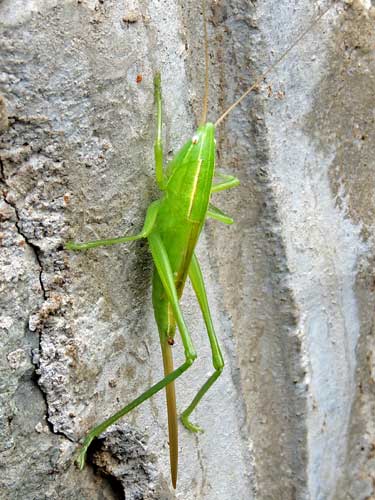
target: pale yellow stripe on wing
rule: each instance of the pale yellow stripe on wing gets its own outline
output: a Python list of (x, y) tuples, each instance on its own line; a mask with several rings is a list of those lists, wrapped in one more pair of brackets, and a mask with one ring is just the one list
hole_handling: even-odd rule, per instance
[(188, 218), (190, 218), (197, 190), (198, 180), (200, 175), (202, 163), (202, 159), (199, 159), (198, 162), (199, 167), (198, 168), (195, 175), (193, 183), (191, 192), (190, 193), (190, 202), (188, 212)]

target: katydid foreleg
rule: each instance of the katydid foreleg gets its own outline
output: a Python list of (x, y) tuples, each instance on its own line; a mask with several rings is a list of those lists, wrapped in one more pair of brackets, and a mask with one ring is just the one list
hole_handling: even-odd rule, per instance
[(164, 190), (165, 188), (166, 181), (163, 170), (163, 157), (162, 134), (162, 108), (161, 85), (161, 79), (160, 74), (161, 73), (157, 72), (154, 77), (154, 97), (156, 108), (156, 124), (157, 122), (156, 131), (156, 135), (154, 144), (155, 174), (157, 183), (160, 190)]
[(229, 189), (230, 189), (239, 185), (240, 181), (235, 177), (231, 175), (221, 174), (222, 173), (218, 173), (215, 175), (223, 180), (219, 182), (214, 184), (213, 185), (211, 189), (211, 193), (214, 193)]

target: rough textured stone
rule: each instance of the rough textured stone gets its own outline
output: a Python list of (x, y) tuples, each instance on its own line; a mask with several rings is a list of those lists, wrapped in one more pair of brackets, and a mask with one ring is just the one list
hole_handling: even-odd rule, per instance
[[(156, 395), (107, 432), (91, 450), (89, 465), (80, 473), (73, 464), (78, 442), (89, 429), (162, 377), (161, 358), (151, 304), (152, 262), (145, 242), (79, 253), (63, 251), (62, 244), (69, 239), (82, 240), (133, 233), (140, 230), (147, 205), (158, 196), (154, 179), (153, 154), (154, 118), (152, 72), (162, 70), (165, 151), (169, 158), (192, 133), (200, 115), (204, 73), (200, 6), (197, 2), (92, 0), (1, 0), (0, 5), (0, 156), (2, 199), (0, 206), (1, 338), (0, 419), (0, 497), (6, 499), (230, 499), (367, 500), (375, 497), (374, 308), (374, 91), (374, 9), (369, 1), (338, 2), (254, 92), (217, 129), (218, 167), (239, 177), (242, 185), (231, 192), (215, 194), (215, 203), (237, 221), (230, 227), (208, 220), (197, 251), (205, 276), (212, 314), (226, 359), (226, 370), (193, 415), (206, 432), (196, 437), (181, 428), (179, 481), (176, 493), (170, 487), (164, 394)], [(207, 2), (211, 68), (209, 118), (214, 121), (298, 36), (320, 12), (317, 4), (304, 0), (249, 2)], [(177, 384), (178, 408), (183, 410), (212, 369), (206, 332), (190, 286), (181, 302), (200, 358)], [(181, 346), (176, 343), (176, 363), (182, 360)]]

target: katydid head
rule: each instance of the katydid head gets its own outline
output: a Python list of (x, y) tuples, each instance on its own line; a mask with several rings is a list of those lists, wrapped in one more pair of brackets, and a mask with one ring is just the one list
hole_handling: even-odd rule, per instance
[(182, 146), (168, 166), (169, 178), (167, 185), (167, 191), (170, 197), (176, 197), (176, 203), (186, 203), (186, 208), (185, 212), (190, 221), (203, 221), (207, 208), (213, 180), (215, 165), (215, 125), (209, 122), (198, 127), (192, 137)]
[(194, 150), (200, 154), (205, 151), (210, 150), (215, 144), (215, 126), (212, 122), (208, 122), (203, 124), (198, 127), (191, 139), (191, 144), (192, 148), (190, 150), (193, 156), (197, 156), (194, 154)]
[(177, 169), (181, 168), (188, 172), (192, 170), (200, 169), (202, 162), (210, 161), (215, 154), (215, 127), (213, 123), (207, 122), (197, 128), (191, 138), (187, 140), (180, 150), (177, 153), (171, 164), (174, 164)]

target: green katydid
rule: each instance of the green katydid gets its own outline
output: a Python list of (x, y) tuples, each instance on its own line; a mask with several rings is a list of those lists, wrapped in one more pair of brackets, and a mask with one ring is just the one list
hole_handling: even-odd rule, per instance
[[(84, 467), (87, 451), (92, 441), (118, 420), (162, 389), (166, 388), (170, 454), (170, 461), (172, 484), (176, 488), (178, 460), (178, 438), (176, 400), (174, 381), (192, 365), (197, 356), (179, 304), (188, 276), (191, 282), (201, 310), (210, 342), (214, 372), (201, 387), (191, 403), (181, 416), (182, 422), (186, 428), (194, 432), (201, 431), (199, 427), (190, 422), (189, 417), (203, 397), (220, 375), (224, 366), (224, 360), (214, 330), (200, 266), (194, 252), (200, 233), (207, 218), (212, 218), (227, 224), (232, 224), (233, 220), (210, 203), (211, 194), (235, 187), (240, 181), (232, 175), (216, 175), (221, 180), (214, 184), (215, 166), (215, 127), (253, 90), (261, 83), (266, 76), (297, 44), (316, 23), (326, 14), (333, 4), (319, 15), (314, 21), (295, 41), (255, 82), (244, 94), (223, 113), (215, 123), (206, 122), (208, 94), (208, 65), (207, 32), (205, 16), (205, 6), (203, 2), (206, 66), (204, 103), (201, 123), (192, 138), (187, 141), (164, 169), (163, 165), (161, 76), (157, 72), (154, 78), (154, 94), (157, 113), (156, 137), (154, 147), (156, 183), (164, 195), (149, 206), (142, 231), (138, 235), (91, 241), (84, 243), (69, 242), (64, 246), (68, 250), (84, 250), (147, 238), (154, 263), (153, 286), (152, 296), (155, 319), (158, 327), (165, 374), (164, 378), (109, 418), (90, 430), (83, 443), (77, 459), (80, 469)], [(185, 360), (176, 370), (173, 365), (172, 348), (177, 325), (181, 337), (185, 354)]]

